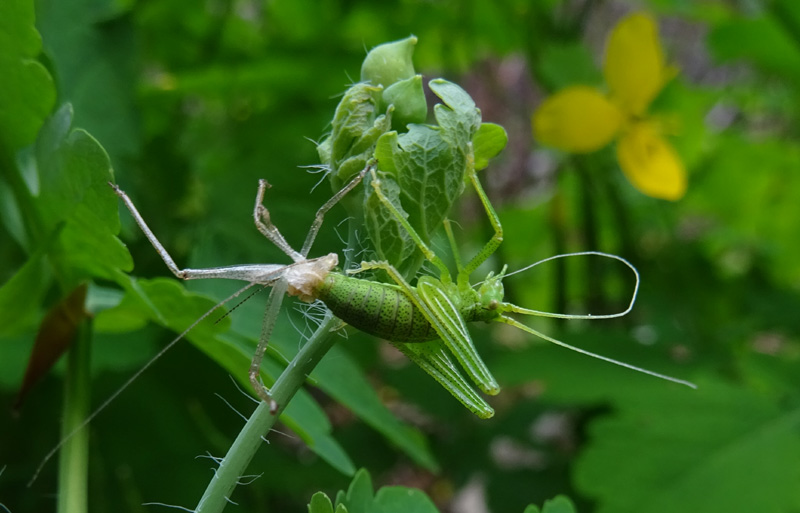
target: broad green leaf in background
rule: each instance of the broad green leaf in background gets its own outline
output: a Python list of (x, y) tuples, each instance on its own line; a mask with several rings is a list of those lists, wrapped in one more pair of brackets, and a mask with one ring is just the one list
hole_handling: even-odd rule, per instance
[(127, 270), (132, 269), (132, 260), (126, 248), (115, 235), (119, 232), (118, 200), (107, 183), (114, 179), (108, 157), (101, 145), (84, 130), (72, 127), (72, 107), (66, 103), (48, 121), (41, 132), (35, 148), (36, 166), (39, 173), (39, 204), (40, 214), (51, 237), (59, 227), (59, 243), (51, 253), (61, 283), (73, 284), (86, 277), (100, 277), (112, 280), (119, 279), (118, 269)]
[(138, 151), (140, 142), (135, 86), (136, 69), (134, 55), (135, 46), (132, 30), (119, 20), (126, 14), (132, 3), (127, 0), (41, 0), (36, 3), (36, 23), (42, 35), (44, 49), (52, 63), (60, 101), (74, 106), (74, 123), (92, 134), (104, 147), (116, 168), (125, 167)]
[(35, 323), (39, 316), (39, 311), (44, 294), (49, 281), (43, 258), (44, 251), (40, 249), (29, 257), (25, 264), (7, 281), (0, 288), (0, 335), (8, 335)]
[(601, 86), (603, 78), (596, 65), (588, 48), (581, 42), (574, 43), (548, 42), (540, 50), (540, 56), (536, 70), (537, 76), (549, 90), (553, 91), (561, 89), (571, 85), (580, 84), (590, 86)]
[[(702, 243), (723, 274), (740, 275), (747, 271), (762, 254), (771, 264), (767, 272), (777, 282), (785, 280), (796, 284), (800, 278), (800, 268), (796, 254), (800, 248), (794, 235), (800, 232), (800, 218), (797, 214), (796, 192), (800, 186), (800, 176), (797, 172), (797, 164), (800, 160), (800, 146), (794, 142), (771, 138), (755, 142), (736, 135), (727, 135), (719, 139), (720, 151), (705, 163), (706, 171), (698, 183), (698, 189), (687, 198), (688, 208), (698, 222), (706, 223)], [(739, 264), (735, 264), (732, 259), (737, 255)]]
[(405, 424), (392, 414), (383, 403), (372, 385), (367, 379), (362, 369), (341, 348), (334, 346), (325, 358), (317, 367), (311, 375), (319, 387), (336, 400), (349, 408), (365, 422), (383, 435), (393, 444), (402, 450), (418, 464), (432, 471), (437, 471), (439, 466), (429, 448), (425, 437), (417, 429)]
[(753, 18), (745, 18), (733, 17), (714, 26), (708, 38), (710, 48), (719, 60), (725, 61), (744, 60), (752, 63), (766, 72), (787, 78), (796, 83), (800, 83), (800, 48), (793, 36), (782, 27), (777, 19), (768, 16)]
[[(139, 280), (131, 279), (127, 287), (128, 293), (118, 306), (98, 314), (96, 322), (100, 330), (111, 328), (117, 319), (126, 319), (128, 323), (140, 316), (170, 329), (179, 334), (213, 308), (216, 303), (206, 297), (188, 292), (174, 280), (159, 278), (152, 280)], [(352, 474), (355, 468), (347, 455), (331, 436), (331, 426), (325, 414), (307, 392), (301, 390), (282, 414), (282, 420), (300, 436), (310, 449), (343, 473)], [(228, 319), (218, 322), (219, 316), (212, 315), (204, 319), (186, 334), (186, 338), (235, 377), (247, 391), (252, 388), (246, 374), (252, 358), (253, 346), (241, 338), (227, 333)], [(282, 370), (280, 366), (267, 358), (264, 363), (262, 373), (265, 383), (272, 383)]]
[(580, 458), (574, 474), (579, 487), (599, 501), (599, 512), (664, 513), (679, 511), (701, 511), (708, 513), (738, 511), (758, 511), (768, 513), (791, 511), (800, 507), (800, 489), (793, 485), (800, 481), (800, 410), (797, 406), (782, 408), (780, 402), (748, 389), (709, 380), (699, 383), (699, 390), (688, 396), (673, 389), (651, 390), (649, 394), (618, 404), (619, 412), (595, 421), (590, 428), (590, 445)]
[(50, 74), (36, 59), (41, 49), (41, 39), (34, 26), (34, 3), (24, 0), (7, 0), (0, 4), (0, 69), (4, 78), (0, 81), (0, 143), (9, 154), (13, 150), (31, 143), (55, 102), (55, 88)]

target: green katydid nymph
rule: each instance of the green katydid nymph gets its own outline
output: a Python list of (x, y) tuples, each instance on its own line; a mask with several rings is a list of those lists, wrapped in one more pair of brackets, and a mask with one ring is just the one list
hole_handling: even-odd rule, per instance
[[(200, 269), (179, 269), (123, 191), (113, 186), (145, 234), (174, 275), (182, 279), (224, 278), (270, 286), (281, 280), (286, 280), (289, 294), (307, 302), (320, 300), (341, 320), (364, 332), (386, 339), (429, 374), (471, 411), (481, 418), (490, 418), (495, 412), (459, 372), (453, 358), (474, 384), (485, 394), (496, 395), (500, 387), (476, 350), (466, 326), (467, 321), (505, 322), (549, 341), (590, 356), (664, 379), (694, 387), (689, 382), (643, 369), (574, 347), (543, 334), (509, 317), (508, 313), (568, 318), (608, 318), (623, 315), (629, 311), (603, 316), (554, 314), (526, 309), (503, 301), (503, 280), (505, 269), (496, 275), (490, 274), (477, 289), (469, 283), (470, 274), (491, 256), (502, 242), (502, 226), (478, 180), (473, 165), (467, 165), (466, 179), (476, 191), (490, 219), (495, 234), (476, 255), (464, 266), (455, 250), (454, 255), (458, 272), (454, 281), (442, 259), (431, 250), (385, 195), (373, 161), (320, 208), (301, 251), (294, 251), (272, 222), (262, 201), (268, 184), (263, 180), (259, 183), (254, 214), (257, 229), (295, 262), (288, 265), (258, 264)], [(428, 261), (439, 270), (439, 278), (420, 276), (413, 287), (390, 263), (379, 261), (362, 262), (359, 268), (344, 273), (335, 270), (339, 260), (335, 253), (312, 259), (306, 258), (327, 211), (366, 177), (381, 202), (408, 234)], [(257, 347), (250, 370), (250, 379), (257, 394), (277, 412), (277, 406), (260, 380), (260, 366), (273, 326), (269, 325)], [(360, 278), (353, 275), (367, 270), (384, 270), (392, 284)], [(635, 268), (621, 257), (596, 252), (585, 252), (619, 260), (629, 266), (639, 280)], [(449, 221), (445, 221), (445, 228), (452, 247), (456, 247)], [(264, 325), (274, 324), (274, 319), (266, 319)]]

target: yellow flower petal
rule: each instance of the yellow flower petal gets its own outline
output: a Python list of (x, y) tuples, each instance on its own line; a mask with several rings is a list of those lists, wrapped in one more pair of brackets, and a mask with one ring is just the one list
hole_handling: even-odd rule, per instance
[(617, 144), (617, 155), (622, 169), (630, 182), (643, 193), (649, 196), (669, 200), (678, 200), (684, 195), (687, 187), (687, 178), (684, 166), (674, 149), (663, 139), (654, 125), (650, 123), (643, 122), (632, 125), (629, 130), (624, 133)]
[(656, 23), (648, 14), (635, 13), (622, 19), (612, 31), (607, 42), (604, 64), (604, 74), (612, 96), (626, 112), (638, 116), (643, 114), (651, 102), (663, 87), (668, 77), (668, 73), (664, 60), (663, 51), (659, 41)]
[(573, 153), (588, 153), (599, 149), (611, 142), (621, 126), (622, 115), (618, 108), (614, 105), (597, 90), (586, 86), (573, 86), (565, 89), (546, 99), (535, 112), (532, 120), (534, 136), (540, 143)]

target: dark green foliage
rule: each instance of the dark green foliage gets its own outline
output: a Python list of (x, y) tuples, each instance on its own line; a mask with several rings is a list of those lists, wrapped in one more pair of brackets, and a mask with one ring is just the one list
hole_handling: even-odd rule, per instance
[[(491, 401), (497, 417), (481, 422), (386, 344), (353, 331), (336, 343), (283, 414), (282, 422), (257, 454), (248, 473), (263, 475), (231, 496), (242, 511), (303, 511), (310, 500), (313, 513), (381, 511), (448, 510), (466, 489), (495, 512), (792, 512), (800, 509), (799, 344), (800, 222), (800, 10), (792, 0), (742, 4), (654, 0), (646, 4), (661, 24), (663, 44), (678, 74), (651, 106), (689, 171), (688, 193), (674, 204), (644, 197), (622, 178), (612, 147), (579, 158), (543, 149), (530, 139), (530, 115), (545, 95), (572, 84), (600, 87), (604, 38), (620, 15), (621, 3), (508, 0), (496, 2), (212, 2), (40, 1), (2, 0), (0, 8), (0, 390), (4, 405), (15, 400), (40, 322), (78, 285), (89, 283), (85, 308), (92, 316), (92, 403), (95, 407), (172, 338), (237, 287), (210, 281), (178, 284), (125, 214), (105, 182), (115, 180), (129, 193), (182, 268), (289, 260), (256, 232), (250, 216), (258, 177), (272, 183), (264, 204), (292, 246), (299, 247), (316, 210), (335, 189), (296, 167), (330, 160), (340, 184), (364, 167), (374, 144), (384, 156), (383, 173), (400, 173), (405, 147), (424, 143), (444, 166), (460, 156), (450, 150), (471, 140), (479, 174), (504, 224), (504, 241), (490, 265), (514, 269), (560, 252), (592, 249), (616, 253), (634, 262), (643, 276), (641, 293), (631, 316), (615, 321), (561, 322), (533, 319), (537, 328), (572, 344), (649, 369), (698, 381), (699, 391), (684, 389), (532, 340), (505, 326), (471, 327), (477, 348), (504, 390)], [(244, 422), (215, 393), (247, 416), (254, 406), (230, 381), (248, 391), (247, 369), (259, 332), (266, 294), (262, 291), (217, 324), (221, 311), (208, 317), (89, 426), (89, 511), (142, 511), (142, 502), (195, 505), (216, 465), (198, 454), (223, 455)], [(6, 412), (0, 425), (0, 503), (15, 513), (54, 510), (57, 464), (51, 462), (32, 488), (24, 488), (39, 461), (58, 440), (65, 370), (62, 362), (31, 389), (16, 416)], [(540, 310), (607, 313), (624, 308), (632, 284), (618, 267), (576, 258), (544, 265), (505, 280), (506, 300)], [(491, 234), (486, 217), (470, 196), (450, 208), (462, 184), (439, 182), (446, 196), (428, 203), (424, 191), (398, 178), (395, 194), (417, 227), (447, 259), (448, 243), (435, 229), (449, 215), (463, 255), (472, 255)], [(359, 86), (356, 135), (330, 122), (370, 48), (416, 34), (412, 64), (381, 88)], [(262, 373), (270, 384), (304, 343), (306, 319), (287, 301)], [(311, 256), (340, 252), (353, 204), (327, 218)], [(452, 126), (446, 121), (455, 96), (482, 109), (471, 126)], [(384, 256), (407, 255), (414, 249), (389, 226)], [(430, 79), (442, 76), (425, 103), (418, 102)], [(353, 236), (368, 248), (366, 220)]]

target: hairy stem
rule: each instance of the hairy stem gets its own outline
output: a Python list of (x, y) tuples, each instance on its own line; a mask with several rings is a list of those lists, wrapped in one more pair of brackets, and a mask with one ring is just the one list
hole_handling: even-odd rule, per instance
[[(329, 310), (320, 325), (275, 382), (270, 391), (272, 398), (278, 405), (278, 410), (271, 412), (269, 403), (264, 401), (260, 403), (236, 438), (207, 487), (195, 510), (196, 513), (220, 513), (229, 502), (229, 498), (256, 452), (267, 435), (279, 419), (280, 414), (286, 407), (319, 362), (334, 344), (335, 340), (330, 331), (338, 321)], [(343, 269), (350, 269), (355, 251), (358, 246), (357, 229), (363, 223), (352, 217), (348, 225), (348, 244), (343, 253), (345, 258)], [(279, 309), (283, 295), (286, 289), (286, 283), (282, 281), (273, 288), (268, 309)], [(265, 317), (269, 317), (272, 312), (267, 312)]]
[(278, 403), (278, 412), (271, 413), (269, 403), (262, 401), (250, 417), (232, 445), (210, 482), (196, 509), (196, 513), (220, 513), (228, 503), (232, 492), (263, 440), (278, 420), (280, 414), (305, 381), (307, 376), (332, 346), (336, 339), (330, 335), (330, 329), (336, 320), (329, 312), (319, 327), (276, 381), (271, 390), (272, 398)]

